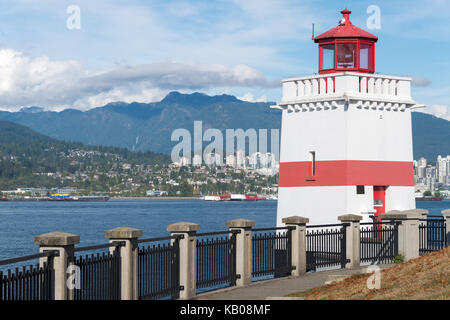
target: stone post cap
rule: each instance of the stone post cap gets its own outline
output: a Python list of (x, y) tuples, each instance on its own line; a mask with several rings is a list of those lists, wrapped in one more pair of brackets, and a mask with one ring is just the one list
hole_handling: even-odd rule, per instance
[(226, 221), (226, 226), (230, 228), (250, 228), (254, 226), (255, 226), (256, 222), (254, 220), (242, 219), (234, 219), (236, 220), (232, 220)]
[(338, 216), (338, 220), (342, 222), (360, 222), (363, 218), (362, 216), (353, 214), (348, 214), (344, 215)]
[(309, 218), (298, 216), (292, 216), (290, 217), (282, 218), (282, 223), (286, 224), (287, 225), (304, 225), (308, 223), (309, 223)]
[(191, 232), (200, 230), (200, 225), (198, 224), (193, 223), (189, 222), (180, 222), (172, 224), (171, 224), (166, 227), (166, 230), (173, 233), (176, 232)]
[(442, 210), (441, 212), (444, 217), (450, 217), (450, 209), (445, 209), (447, 210)]
[(422, 215), (428, 215), (429, 211), (424, 209), (409, 209), (411, 210), (406, 210), (402, 212), (409, 214), (410, 213), (416, 213)]
[(142, 230), (134, 228), (128, 227), (117, 227), (119, 228), (112, 229), (105, 231), (105, 238), (112, 239), (128, 239), (137, 238), (141, 236), (142, 236)]
[(394, 210), (388, 212), (384, 214), (379, 215), (379, 217), (383, 220), (418, 220), (422, 218), (422, 214), (414, 211), (415, 210), (406, 210), (404, 211)]
[(41, 246), (65, 246), (74, 245), (80, 243), (80, 236), (78, 235), (63, 232), (55, 231), (57, 232), (52, 232), (40, 235), (34, 237), (34, 244)]

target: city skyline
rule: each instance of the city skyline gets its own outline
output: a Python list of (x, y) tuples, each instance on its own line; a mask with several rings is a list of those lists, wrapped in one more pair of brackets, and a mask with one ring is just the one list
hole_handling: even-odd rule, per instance
[(439, 155), (434, 165), (428, 163), (427, 159), (423, 158), (423, 157), (417, 160), (414, 160), (414, 165), (415, 187), (416, 192), (432, 191), (436, 191), (440, 189), (439, 187), (443, 187), (443, 190), (447, 190), (447, 195), (450, 188), (450, 155), (444, 156)]

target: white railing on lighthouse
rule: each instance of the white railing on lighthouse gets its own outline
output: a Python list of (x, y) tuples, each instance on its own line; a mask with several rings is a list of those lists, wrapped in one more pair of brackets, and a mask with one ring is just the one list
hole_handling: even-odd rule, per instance
[(316, 99), (345, 95), (366, 98), (381, 98), (393, 100), (411, 100), (411, 90), (410, 88), (411, 78), (350, 72), (337, 73), (286, 79), (282, 81), (283, 85), (283, 97), (282, 102), (298, 100)]

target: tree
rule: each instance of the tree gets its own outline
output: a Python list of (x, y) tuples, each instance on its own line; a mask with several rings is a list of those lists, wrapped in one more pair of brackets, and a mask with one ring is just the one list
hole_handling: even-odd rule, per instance
[(423, 194), (423, 196), (426, 196), (424, 197), (428, 196), (432, 196), (432, 195), (431, 191), (425, 191)]
[(190, 197), (188, 196), (193, 196), (193, 186), (187, 183), (188, 182), (183, 182), (180, 186), (181, 196)]

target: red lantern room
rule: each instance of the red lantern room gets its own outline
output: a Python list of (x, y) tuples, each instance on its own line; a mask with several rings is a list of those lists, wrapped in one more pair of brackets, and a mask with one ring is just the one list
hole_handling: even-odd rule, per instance
[(314, 41), (319, 44), (319, 73), (324, 74), (348, 71), (366, 73), (374, 73), (375, 69), (375, 43), (379, 38), (362, 29), (353, 25), (349, 17), (352, 12), (346, 9), (341, 12), (343, 17), (338, 26), (321, 34), (314, 38)]

